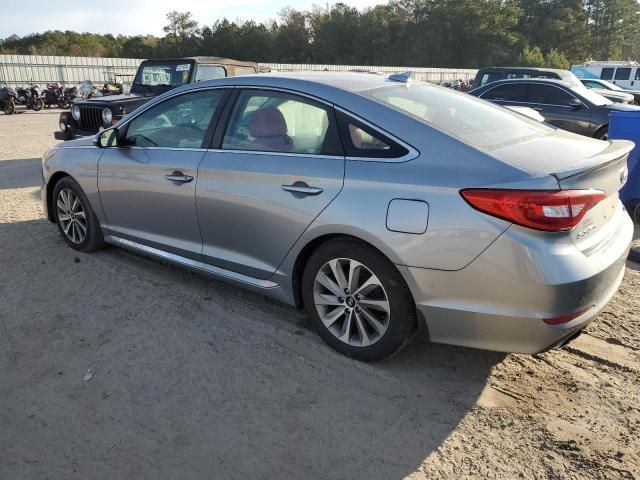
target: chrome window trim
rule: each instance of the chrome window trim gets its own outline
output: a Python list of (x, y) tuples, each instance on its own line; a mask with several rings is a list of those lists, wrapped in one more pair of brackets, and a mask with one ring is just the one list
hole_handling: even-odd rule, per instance
[(349, 161), (383, 162), (384, 163), (400, 163), (407, 162), (416, 158), (420, 155), (418, 150), (405, 142), (399, 139), (394, 135), (387, 132), (379, 127), (351, 112), (338, 106), (333, 105), (335, 109), (351, 117), (365, 125), (374, 131), (379, 133), (405, 148), (409, 152), (401, 157), (394, 157), (386, 158), (382, 157), (350, 156), (344, 157)]
[(178, 96), (210, 90), (219, 90), (221, 89), (226, 90), (233, 89), (233, 86), (210, 86), (208, 87), (196, 88), (190, 89), (186, 91), (180, 92), (175, 93), (164, 98), (160, 101), (154, 101), (159, 97), (157, 97), (139, 108), (143, 108), (133, 116), (129, 117), (132, 114), (127, 114), (127, 118), (124, 118), (122, 123), (116, 126), (110, 128), (122, 128), (135, 119), (151, 108), (163, 102)]
[(346, 157), (342, 155), (328, 155), (307, 153), (285, 152), (255, 150), (245, 150), (227, 149), (217, 148), (215, 149), (208, 149), (207, 152), (220, 153), (242, 154), (257, 155), (280, 156), (294, 157), (313, 158), (336, 160), (344, 160)]
[(126, 248), (144, 252), (166, 260), (180, 264), (223, 278), (229, 279), (261, 288), (266, 289), (274, 288), (279, 286), (278, 284), (269, 280), (262, 280), (243, 274), (218, 267), (185, 257), (142, 244), (110, 234), (107, 238), (111, 242)]

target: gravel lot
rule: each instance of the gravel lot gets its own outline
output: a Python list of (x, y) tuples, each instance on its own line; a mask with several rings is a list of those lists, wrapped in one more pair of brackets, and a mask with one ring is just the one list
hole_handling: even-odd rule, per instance
[(371, 365), (356, 363), (333, 352), (309, 329), (305, 318), (293, 309), (187, 271), (112, 247), (87, 256), (66, 248), (55, 227), (44, 219), (39, 205), (40, 155), (52, 143), (58, 112), (42, 112), (0, 117), (0, 321), (7, 337), (0, 332), (0, 479), (92, 479), (317, 478), (334, 479), (465, 478), (640, 478), (640, 266), (631, 263), (619, 294), (582, 336), (565, 349), (536, 356), (508, 355), (415, 342), (393, 360)]

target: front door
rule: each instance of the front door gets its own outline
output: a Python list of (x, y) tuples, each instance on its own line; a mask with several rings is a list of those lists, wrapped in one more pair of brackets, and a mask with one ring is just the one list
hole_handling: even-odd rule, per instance
[(198, 166), (206, 151), (203, 147), (208, 141), (211, 130), (211, 124), (226, 97), (226, 91), (211, 89), (174, 96), (156, 105), (134, 118), (124, 127), (118, 146), (106, 148), (99, 162), (98, 183), (101, 201), (107, 220), (109, 232), (114, 236), (199, 260), (202, 244), (195, 205)]
[(557, 86), (537, 84), (530, 83), (526, 87), (526, 93), (528, 105), (538, 111), (544, 117), (546, 122), (551, 124), (559, 128), (579, 134), (590, 136), (591, 126), (591, 111), (586, 105), (578, 106), (574, 106), (570, 105), (571, 100), (576, 100), (577, 98), (566, 90)]
[(261, 90), (244, 90), (239, 94), (221, 142), (221, 148), (209, 151), (202, 160), (198, 173), (197, 208), (203, 240), (203, 261), (262, 280), (271, 277), (293, 245), (311, 223), (342, 189), (345, 161), (338, 135), (334, 113), (331, 107), (305, 98), (281, 92)]

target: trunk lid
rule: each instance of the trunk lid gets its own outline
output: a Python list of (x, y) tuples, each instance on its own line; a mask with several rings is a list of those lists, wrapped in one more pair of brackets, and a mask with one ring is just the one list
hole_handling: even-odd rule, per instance
[(574, 243), (585, 255), (589, 255), (608, 243), (611, 238), (618, 230), (626, 214), (618, 196), (618, 192), (626, 182), (628, 173), (627, 168), (627, 156), (634, 146), (633, 142), (623, 141), (611, 141), (606, 149), (567, 169), (557, 171), (553, 174), (562, 190), (599, 190), (605, 192), (607, 198), (590, 209), (579, 224), (569, 232)]

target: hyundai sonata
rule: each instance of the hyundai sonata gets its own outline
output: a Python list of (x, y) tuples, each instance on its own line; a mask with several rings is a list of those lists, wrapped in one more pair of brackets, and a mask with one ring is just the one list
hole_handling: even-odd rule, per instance
[(626, 156), (634, 145), (624, 141), (605, 142), (566, 133), (471, 96), (411, 80), (409, 75), (379, 76), (351, 73), (308, 73), (233, 77), (187, 85), (152, 100), (94, 138), (66, 142), (44, 152), (42, 201), (49, 219), (56, 223), (67, 245), (87, 253), (108, 243), (180, 264), (305, 309), (321, 337), (336, 350), (363, 361), (389, 357), (409, 342), (420, 325), (432, 341), (502, 351), (533, 353), (563, 344), (585, 327), (613, 296), (622, 280), (632, 235), (632, 223), (617, 196), (626, 178)]

